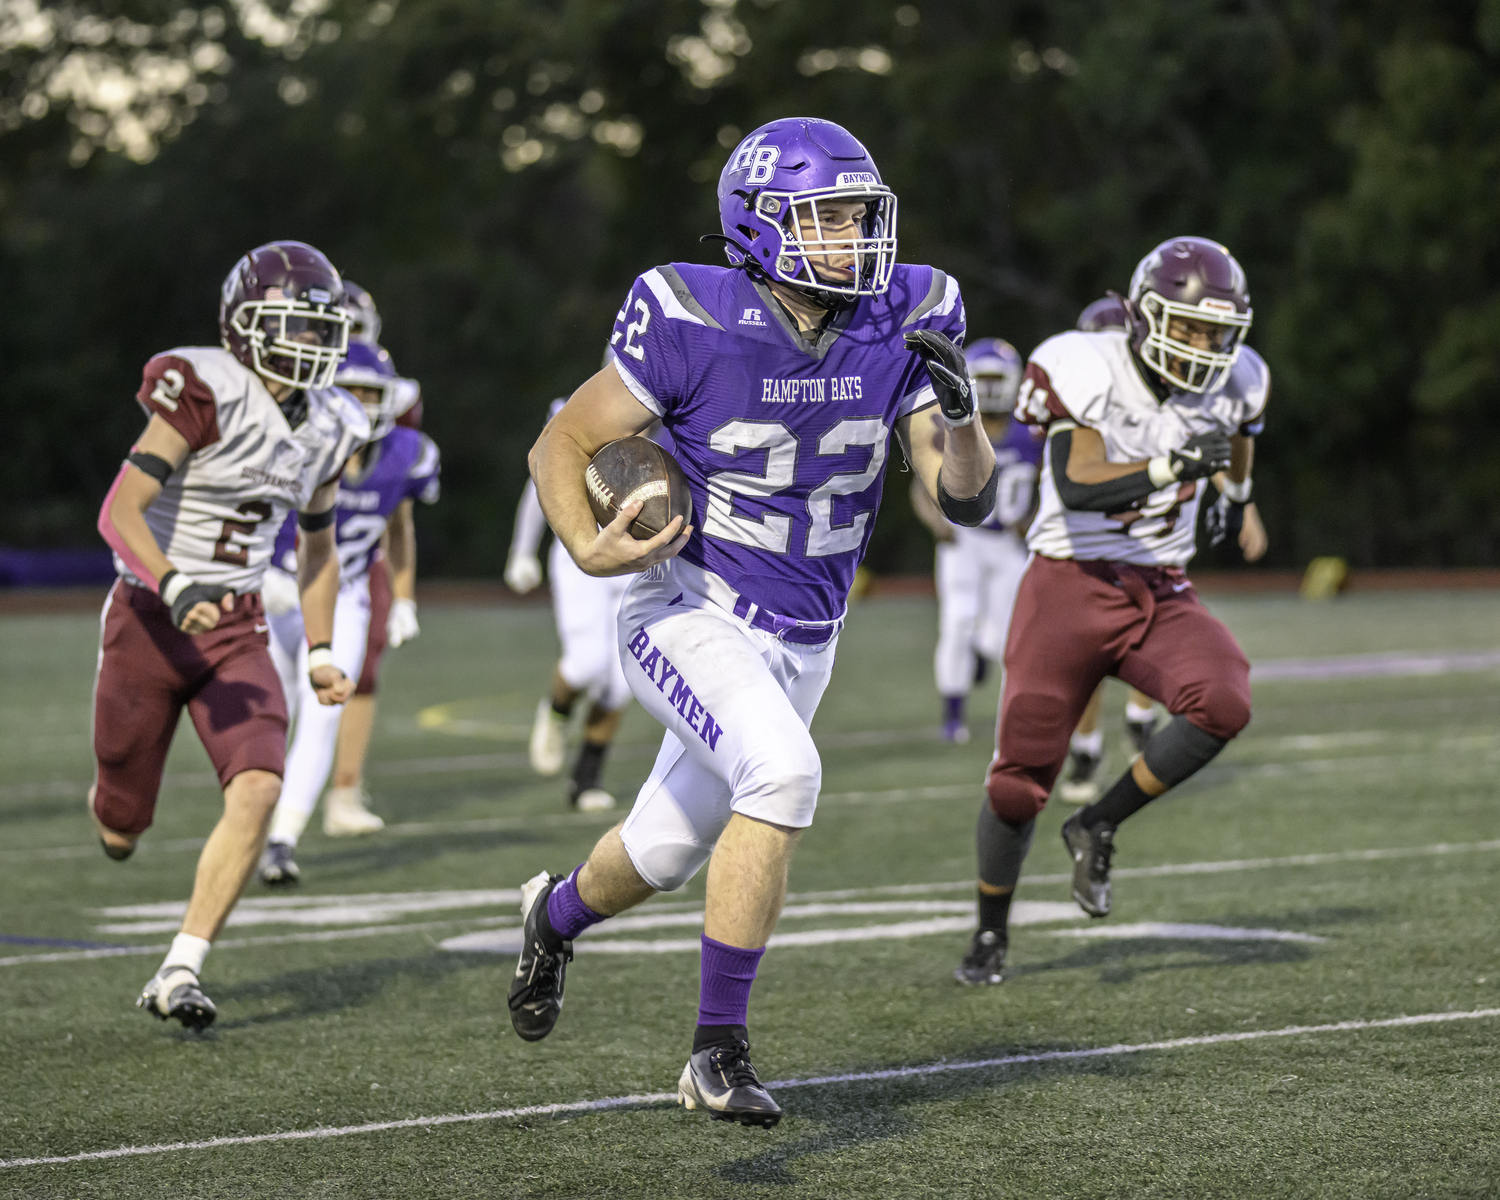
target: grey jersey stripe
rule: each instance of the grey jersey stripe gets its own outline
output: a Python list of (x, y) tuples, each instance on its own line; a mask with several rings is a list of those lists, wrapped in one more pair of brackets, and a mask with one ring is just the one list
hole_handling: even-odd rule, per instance
[(933, 267), (933, 278), (929, 291), (923, 300), (905, 319), (902, 323), (903, 328), (914, 323), (940, 304), (945, 296), (947, 277), (942, 270)]
[(695, 298), (678, 272), (671, 265), (661, 265), (657, 270), (683, 307), (708, 326), (722, 331), (723, 327)]

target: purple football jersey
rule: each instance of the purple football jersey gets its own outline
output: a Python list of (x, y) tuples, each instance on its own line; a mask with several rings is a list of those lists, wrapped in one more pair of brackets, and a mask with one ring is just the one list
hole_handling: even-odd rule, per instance
[(1035, 427), (1024, 425), (1011, 417), (999, 440), (992, 442), (999, 471), (996, 505), (992, 515), (979, 527), (990, 531), (1002, 531), (1013, 528), (1031, 512), (1035, 504), (1039, 469), (1046, 440)]
[[(336, 538), (342, 580), (351, 580), (368, 571), (380, 538), (391, 515), (408, 497), (430, 505), (438, 500), (440, 465), (438, 448), (427, 435), (399, 425), (384, 438), (365, 448), (361, 473), (355, 477), (347, 468), (339, 483), (336, 502)], [(277, 536), (272, 562), (288, 572), (296, 572), (296, 514), (290, 514)]]
[(841, 619), (854, 573), (870, 539), (896, 421), (936, 401), (925, 367), (903, 343), (904, 331), (931, 327), (962, 343), (965, 313), (956, 281), (932, 267), (897, 265), (885, 294), (863, 298), (833, 317), (815, 342), (806, 341), (769, 290), (735, 269), (680, 263), (653, 269), (638, 277), (616, 319), (611, 344), (622, 380), (643, 405), (662, 418), (693, 494), (696, 529), (681, 557), (723, 578), (737, 592), (768, 611), (809, 623)]

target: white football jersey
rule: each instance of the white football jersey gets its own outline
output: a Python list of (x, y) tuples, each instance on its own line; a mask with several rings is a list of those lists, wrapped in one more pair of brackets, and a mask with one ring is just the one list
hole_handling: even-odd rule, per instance
[(1218, 429), (1228, 434), (1257, 434), (1270, 389), (1270, 372), (1259, 354), (1245, 346), (1221, 388), (1208, 393), (1173, 391), (1162, 401), (1145, 379), (1122, 330), (1092, 332), (1069, 331), (1048, 339), (1032, 353), (1015, 410), (1020, 421), (1049, 428), (1049, 436), (1040, 477), (1040, 507), (1026, 537), (1030, 551), (1050, 558), (1117, 561), (1146, 565), (1184, 566), (1194, 555), (1197, 513), (1206, 480), (1172, 484), (1119, 513), (1078, 512), (1064, 507), (1053, 477), (1053, 433), (1066, 422), (1096, 430), (1104, 440), (1108, 462), (1146, 461), (1181, 447), (1193, 435)]
[[(191, 450), (144, 516), (159, 547), (176, 568), (197, 581), (226, 585), (240, 595), (258, 590), (279, 529), (289, 510), (303, 510), (320, 484), (337, 477), (349, 456), (370, 438), (370, 423), (362, 407), (342, 389), (307, 390), (307, 417), (293, 430), (261, 379), (222, 348), (187, 347), (156, 355), (146, 366), (137, 400), (148, 414), (162, 417), (187, 439)], [(130, 582), (145, 586), (116, 554), (116, 570)]]

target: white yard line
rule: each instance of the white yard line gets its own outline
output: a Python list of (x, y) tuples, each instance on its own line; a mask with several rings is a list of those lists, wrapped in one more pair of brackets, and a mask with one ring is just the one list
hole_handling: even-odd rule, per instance
[(1080, 938), (1134, 940), (1147, 939), (1257, 941), (1278, 941), (1312, 943), (1325, 943), (1328, 939), (1310, 934), (1275, 929), (1228, 927), (1206, 924), (1151, 922), (1141, 922), (1116, 925), (1093, 925), (1083, 928), (1046, 931), (1052, 936)]
[[(1500, 1007), (1462, 1011), (1438, 1012), (1382, 1019), (1349, 1020), (1335, 1023), (1185, 1037), (1152, 1042), (1044, 1052), (773, 1081), (765, 1086), (777, 1090), (894, 1080), (1052, 1062), (1064, 1062), (1154, 1052), (1165, 1052), (1279, 1038), (1365, 1031), (1487, 1019), (1500, 1016)], [(0, 1170), (67, 1164), (276, 1142), (319, 1140), (399, 1130), (522, 1118), (586, 1113), (664, 1105), (677, 1098), (670, 1092), (657, 1092), (484, 1111), (409, 1118), (398, 1120), (207, 1139), (198, 1141), (150, 1144), (44, 1157), (22, 1157), (0, 1160)]]

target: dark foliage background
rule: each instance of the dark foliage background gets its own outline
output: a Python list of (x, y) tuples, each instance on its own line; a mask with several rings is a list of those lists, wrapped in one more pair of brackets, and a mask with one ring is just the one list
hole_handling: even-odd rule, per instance
[[(97, 505), (142, 420), (131, 399), (144, 359), (171, 345), (214, 342), (218, 284), (239, 253), (274, 236), (310, 240), (377, 297), (398, 367), (424, 382), (429, 429), (445, 451), (445, 500), (420, 516), (424, 573), (498, 575), (529, 447), (548, 403), (595, 369), (613, 313), (635, 273), (660, 261), (718, 259), (697, 237), (716, 228), (712, 182), (738, 135), (776, 116), (809, 113), (843, 122), (867, 142), (900, 197), (901, 257), (944, 266), (963, 283), (973, 335), (1005, 335), (1024, 351), (1065, 326), (1163, 237), (1191, 231), (1227, 242), (1249, 271), (1257, 319), (1250, 339), (1270, 360), (1276, 384), (1255, 478), (1278, 565), (1336, 552), (1364, 565), (1500, 563), (1500, 1), (1302, 0), (935, 0), (913, 5), (792, 0), (236, 0), (221, 10), (150, 1), (0, 4), (0, 407), (9, 443), (0, 472), (0, 541), (22, 545), (89, 544)], [(904, 477), (894, 473), (870, 560), (877, 570), (924, 570), (930, 547), (906, 509)]]

